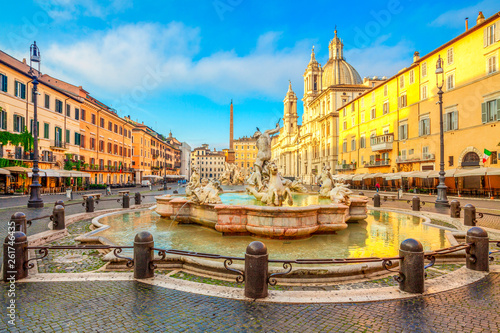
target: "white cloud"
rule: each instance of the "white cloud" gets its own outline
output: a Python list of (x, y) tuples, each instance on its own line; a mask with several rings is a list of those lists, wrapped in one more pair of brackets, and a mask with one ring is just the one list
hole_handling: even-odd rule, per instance
[(102, 19), (106, 18), (109, 14), (119, 12), (132, 7), (132, 0), (113, 0), (102, 2), (95, 0), (36, 0), (40, 7), (47, 12), (48, 15), (53, 19), (57, 21), (63, 21), (70, 20), (78, 16), (82, 16), (97, 17)]
[(173, 22), (166, 26), (150, 23), (129, 24), (101, 33), (96, 33), (71, 45), (54, 43), (45, 52), (45, 58), (54, 74), (78, 85), (83, 81), (91, 85), (88, 89), (95, 88), (117, 94), (125, 92), (130, 95), (132, 99), (139, 100), (146, 94), (162, 89), (184, 93), (198, 93), (217, 101), (227, 100), (227, 96), (242, 97), (258, 94), (274, 98), (282, 98), (286, 92), (288, 79), (295, 77), (296, 86), (300, 89), (302, 85), (299, 81), (309, 58), (310, 41), (300, 41), (290, 48), (276, 49), (276, 43), (281, 33), (271, 32), (260, 36), (253, 51), (245, 55), (240, 55), (231, 50), (200, 56), (200, 32), (198, 28), (190, 28), (181, 23)]
[(451, 10), (440, 15), (435, 20), (430, 23), (431, 26), (435, 26), (439, 27), (444, 26), (455, 28), (464, 27), (465, 23), (465, 18), (469, 16), (469, 26), (474, 26), (478, 15), (479, 11), (483, 11), (485, 17), (498, 11), (498, 0), (484, 0), (476, 4), (468, 7), (455, 10)]

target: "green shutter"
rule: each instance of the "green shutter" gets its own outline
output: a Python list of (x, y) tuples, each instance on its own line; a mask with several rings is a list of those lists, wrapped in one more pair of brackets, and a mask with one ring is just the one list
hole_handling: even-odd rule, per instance
[(18, 97), (19, 97), (18, 87), (18, 83), (19, 82), (15, 81), (15, 96)]
[(20, 117), (21, 119), (21, 132), (24, 132), (26, 130), (25, 119), (24, 117)]
[(26, 99), (26, 85), (24, 84), (20, 84), (21, 90), (21, 97), (22, 99)]
[(449, 113), (447, 113), (443, 115), (443, 131), (448, 131), (448, 119)]
[(454, 111), (453, 114), (453, 126), (452, 124), (453, 128), (451, 129), (455, 130), (458, 130), (458, 111)]
[(66, 130), (66, 143), (70, 143), (70, 130)]
[(7, 78), (8, 77), (4, 75), (0, 75), (1, 76), (1, 80), (2, 88), (1, 90), (4, 92), (7, 92), (7, 87), (8, 89), (7, 82), (8, 84)]
[(487, 121), (487, 114), (486, 109), (487, 111), (487, 107), (486, 103), (482, 103), (481, 105), (482, 111), (482, 123), (486, 123)]
[(48, 123), (44, 123), (44, 137), (45, 139), (49, 139), (49, 125)]
[(500, 120), (500, 99), (498, 99), (496, 100), (497, 114), (497, 119), (495, 120)]

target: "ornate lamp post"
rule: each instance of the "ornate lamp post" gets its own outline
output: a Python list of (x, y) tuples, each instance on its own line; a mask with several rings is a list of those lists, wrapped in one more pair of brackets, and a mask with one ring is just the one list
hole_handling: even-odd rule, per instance
[(439, 55), (436, 66), (436, 83), (438, 90), (439, 101), (438, 101), (440, 112), (440, 161), (439, 184), (437, 187), (437, 197), (435, 203), (436, 206), (441, 207), (445, 207), (450, 206), (447, 197), (447, 187), (445, 184), (444, 157), (444, 145), (443, 112), (443, 93), (442, 89), (444, 84), (444, 72), (442, 67), (443, 61)]
[[(27, 205), (28, 208), (40, 208), (44, 206), (43, 200), (40, 195), (39, 171), (38, 164), (39, 159), (38, 144), (38, 136), (37, 113), (37, 96), (38, 76), (40, 72), (40, 64), (41, 58), (39, 49), (37, 46), (35, 41), (30, 47), (30, 75), (32, 75), (33, 93), (32, 92), (34, 108), (33, 131), (33, 136), (34, 140), (33, 144), (34, 154), (32, 174), (32, 181), (30, 195)], [(32, 68), (33, 63), (38, 63), (38, 70)]]

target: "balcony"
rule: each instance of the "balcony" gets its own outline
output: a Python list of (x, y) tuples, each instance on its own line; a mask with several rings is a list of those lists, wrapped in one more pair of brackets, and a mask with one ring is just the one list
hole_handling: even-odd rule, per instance
[(66, 145), (66, 143), (61, 140), (52, 140), (51, 143), (50, 148), (54, 150), (59, 150), (64, 151), (68, 149)]
[(370, 139), (371, 144), (371, 148), (373, 152), (378, 151), (383, 151), (392, 150), (393, 148), (394, 135), (395, 134), (391, 133), (390, 134), (386, 134), (378, 136), (372, 137)]
[(435, 154), (424, 154), (420, 157), (418, 156), (416, 157), (400, 156), (396, 159), (396, 163), (400, 164), (403, 163), (413, 163), (430, 161), (434, 161), (435, 159)]
[(336, 165), (335, 168), (336, 171), (340, 171), (355, 170), (356, 168), (356, 164), (354, 163), (350, 164), (348, 164)]
[(368, 163), (363, 166), (366, 168), (376, 167), (385, 166), (390, 166), (391, 164), (390, 159), (386, 159), (388, 160), (379, 160)]

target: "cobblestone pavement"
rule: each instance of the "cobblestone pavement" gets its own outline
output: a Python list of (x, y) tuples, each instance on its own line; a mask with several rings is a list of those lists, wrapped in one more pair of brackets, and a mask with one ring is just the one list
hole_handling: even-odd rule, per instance
[[(95, 282), (26, 283), (17, 285), (17, 327), (8, 326), (7, 317), (3, 314), (1, 323), (4, 331), (17, 332), (154, 332), (323, 332), (327, 331), (340, 332), (500, 332), (500, 313), (497, 308), (500, 303), (500, 274), (492, 274), (471, 285), (448, 292), (402, 300), (361, 303), (333, 304), (276, 304), (241, 301), (191, 294), (149, 285), (134, 281)], [(4, 291), (0, 297), (1, 304), (8, 304)]]

